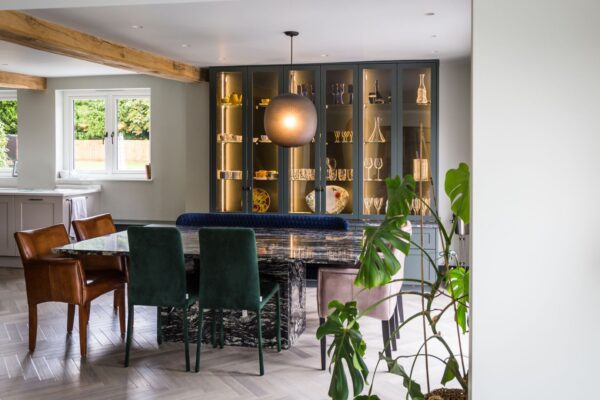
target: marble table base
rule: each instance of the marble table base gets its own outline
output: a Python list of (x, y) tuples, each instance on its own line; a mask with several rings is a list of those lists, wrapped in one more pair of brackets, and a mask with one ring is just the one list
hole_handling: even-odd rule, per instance
[[(306, 323), (306, 292), (305, 267), (302, 261), (278, 262), (260, 261), (259, 266), (261, 284), (268, 282), (276, 282), (280, 284), (281, 298), (281, 325), (282, 347), (287, 350), (295, 342), (305, 329)], [(224, 310), (224, 345), (256, 347), (257, 343), (256, 313), (248, 311), (245, 316), (241, 311), (232, 311)], [(164, 341), (175, 342), (183, 342), (182, 317), (183, 313), (181, 309), (173, 308), (163, 308), (161, 315), (162, 332)], [(276, 329), (275, 297), (262, 310), (263, 347), (276, 347)], [(188, 311), (190, 325), (189, 336), (191, 344), (196, 342), (199, 311), (198, 304), (193, 304)], [(202, 337), (203, 343), (211, 343), (211, 338), (213, 314), (213, 310), (205, 310)]]

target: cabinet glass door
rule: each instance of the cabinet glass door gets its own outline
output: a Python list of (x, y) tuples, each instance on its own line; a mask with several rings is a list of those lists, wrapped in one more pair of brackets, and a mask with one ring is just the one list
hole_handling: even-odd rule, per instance
[(354, 167), (355, 147), (354, 143), (357, 139), (354, 129), (355, 95), (354, 69), (327, 69), (325, 73), (324, 96), (326, 100), (324, 125), (325, 129), (325, 178), (326, 182), (324, 212), (331, 214), (352, 214), (354, 210), (354, 181), (355, 171)]
[(216, 132), (216, 155), (215, 153), (217, 179), (216, 190), (216, 211), (223, 212), (241, 212), (243, 208), (243, 113), (243, 72), (227, 72), (223, 71), (216, 74), (215, 108), (216, 112), (215, 120)]
[(432, 69), (427, 67), (403, 68), (402, 75), (402, 105), (403, 153), (402, 157), (403, 163), (402, 167), (403, 175), (412, 174), (417, 184), (416, 189), (418, 195), (424, 201), (414, 200), (410, 214), (417, 215), (430, 215), (429, 211), (424, 203), (431, 205), (432, 191), (432, 183), (431, 178), (432, 168), (431, 147), (432, 139), (431, 135), (432, 129)]
[(253, 181), (252, 188), (252, 212), (263, 213), (279, 212), (279, 194), (280, 190), (279, 169), (279, 147), (271, 142), (267, 136), (264, 127), (264, 117), (265, 111), (271, 99), (280, 93), (281, 72), (273, 69), (267, 70), (259, 70), (251, 70), (250, 74), (251, 90), (251, 119), (250, 123), (252, 142), (252, 151), (250, 175)]
[(393, 160), (392, 153), (396, 140), (392, 132), (395, 132), (395, 66), (379, 66), (372, 68), (362, 68), (362, 97), (361, 101), (362, 109), (362, 159), (363, 163), (362, 186), (362, 214), (367, 215), (381, 215), (386, 213), (387, 192), (385, 179), (392, 176), (393, 166)]
[[(289, 200), (288, 209), (290, 213), (314, 213), (318, 211), (320, 203), (319, 191), (315, 190), (317, 187), (318, 175), (316, 162), (317, 158), (317, 144), (315, 138), (312, 142), (300, 147), (290, 148), (288, 151), (289, 160), (288, 165), (289, 183), (288, 187), (289, 193)], [(318, 107), (318, 69), (302, 69), (292, 70), (287, 73), (290, 93), (307, 97)]]

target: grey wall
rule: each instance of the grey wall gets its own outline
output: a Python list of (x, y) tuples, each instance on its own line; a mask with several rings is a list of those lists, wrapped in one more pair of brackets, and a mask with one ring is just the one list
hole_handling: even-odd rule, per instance
[(54, 188), (56, 184), (56, 171), (61, 168), (60, 145), (56, 145), (57, 133), (62, 136), (62, 128), (56, 118), (56, 90), (71, 89), (151, 88), (151, 154), (153, 181), (102, 181), (101, 208), (120, 220), (171, 221), (187, 209), (204, 211), (208, 210), (209, 204), (208, 183), (209, 112), (208, 103), (208, 83), (186, 84), (164, 79), (139, 75), (126, 75), (73, 78), (57, 78), (48, 80), (48, 89), (43, 92), (18, 90), (19, 112), (19, 144), (20, 170), (18, 186), (22, 188)]
[[(444, 191), (445, 174), (448, 169), (457, 167), (460, 162), (464, 162), (472, 166), (471, 115), (471, 59), (461, 59), (451, 61), (444, 61), (440, 63), (440, 72), (439, 95), (440, 99), (439, 112), (439, 174), (438, 178), (439, 186), (439, 206), (440, 214), (444, 223), (449, 224), (452, 217), (449, 200)], [(464, 261), (468, 261), (468, 246), (465, 246), (465, 253), (460, 255)], [(456, 239), (453, 246), (458, 250), (458, 243)]]
[(596, 0), (473, 0), (473, 200), (472, 349), (471, 398), (478, 400), (525, 399), (577, 399), (598, 398), (600, 307), (600, 217), (598, 176), (600, 171), (600, 127), (598, 117), (600, 106), (600, 63), (598, 39), (600, 35), (600, 2)]

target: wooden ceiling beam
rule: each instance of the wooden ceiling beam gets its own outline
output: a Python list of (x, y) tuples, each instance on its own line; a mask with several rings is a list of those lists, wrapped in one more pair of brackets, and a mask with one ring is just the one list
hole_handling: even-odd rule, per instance
[(116, 43), (79, 31), (16, 11), (0, 11), (0, 40), (6, 41), (32, 48), (109, 66), (184, 82), (208, 81), (207, 70), (155, 54)]
[(46, 90), (46, 78), (10, 72), (0, 71), (0, 88), (23, 89), (37, 90), (41, 91)]

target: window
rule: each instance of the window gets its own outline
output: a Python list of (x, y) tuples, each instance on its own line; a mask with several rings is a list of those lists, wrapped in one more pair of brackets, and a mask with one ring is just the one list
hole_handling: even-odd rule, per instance
[(86, 176), (115, 176), (126, 177), (127, 175), (144, 176), (146, 167), (150, 162), (150, 90), (146, 89), (124, 90), (72, 91), (64, 92), (65, 107), (64, 165), (69, 177)]
[(18, 128), (17, 121), (17, 92), (14, 90), (2, 90), (0, 93), (0, 173), (7, 174), (12, 171), (12, 167), (17, 159), (18, 148), (17, 141)]

